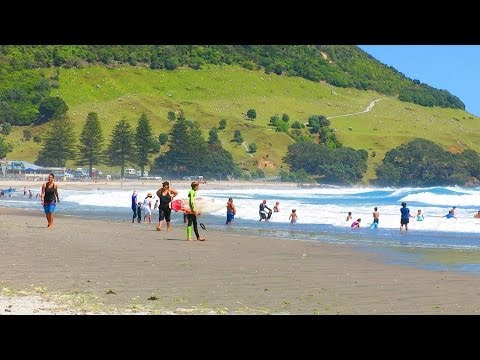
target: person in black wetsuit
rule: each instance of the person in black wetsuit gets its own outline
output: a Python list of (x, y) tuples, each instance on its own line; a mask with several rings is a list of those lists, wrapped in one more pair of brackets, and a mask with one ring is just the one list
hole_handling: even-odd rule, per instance
[(53, 226), (54, 215), (53, 215), (56, 206), (56, 202), (60, 202), (58, 192), (58, 188), (56, 183), (54, 183), (54, 174), (49, 174), (48, 179), (46, 183), (42, 185), (41, 202), (45, 212), (48, 224), (47, 228), (51, 229)]
[(173, 198), (179, 194), (175, 189), (170, 188), (168, 180), (162, 183), (162, 188), (158, 189), (157, 193), (156, 193), (159, 199), (159, 221), (156, 227), (157, 231), (161, 231), (162, 221), (165, 220), (167, 225), (167, 232), (170, 228), (171, 214), (170, 202), (174, 199)]
[[(266, 220), (264, 221), (268, 221), (270, 218), (272, 214), (272, 210), (266, 205), (266, 200), (263, 200), (261, 204), (260, 202), (259, 209), (259, 213), (260, 217), (259, 221)], [(268, 212), (267, 214), (266, 210), (267, 208)]]

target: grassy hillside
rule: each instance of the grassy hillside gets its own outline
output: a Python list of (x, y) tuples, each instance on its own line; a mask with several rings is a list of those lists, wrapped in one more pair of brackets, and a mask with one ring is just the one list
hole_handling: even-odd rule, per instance
[[(114, 126), (119, 119), (124, 118), (135, 127), (142, 112), (146, 112), (156, 135), (170, 130), (171, 124), (167, 119), (167, 112), (182, 109), (188, 119), (198, 120), (202, 125), (206, 138), (211, 127), (217, 127), (221, 118), (227, 119), (227, 128), (218, 133), (223, 145), (243, 167), (253, 170), (259, 166), (268, 174), (277, 174), (282, 167), (288, 168), (281, 162), (288, 145), (294, 141), (284, 133), (277, 133), (268, 126), (271, 115), (286, 113), (290, 116), (290, 123), (296, 120), (303, 122), (312, 114), (331, 116), (362, 111), (374, 100), (385, 96), (372, 91), (364, 91), (346, 88), (337, 88), (329, 84), (314, 82), (301, 78), (280, 76), (273, 74), (265, 75), (264, 71), (250, 71), (237, 66), (220, 66), (208, 65), (199, 70), (179, 69), (174, 71), (154, 70), (138, 67), (126, 67), (109, 68), (97, 66), (79, 69), (60, 69), (60, 87), (51, 93), (63, 98), (69, 106), (69, 116), (75, 124), (77, 135), (82, 130), (88, 112), (97, 111), (105, 135), (109, 137)], [(379, 102), (369, 113), (331, 119), (331, 127), (336, 129), (337, 136), (344, 145), (377, 153), (375, 157), (370, 157), (366, 179), (374, 179), (374, 168), (383, 158), (385, 151), (418, 137), (429, 139), (455, 152), (470, 148), (480, 152), (480, 124), (477, 118), (462, 110), (439, 108), (429, 108), (389, 98)], [(24, 127), (16, 127), (6, 140), (15, 146), (7, 158), (34, 161), (40, 146), (30, 141), (21, 141)], [(258, 144), (258, 150), (252, 158), (242, 146), (232, 142), (233, 131), (240, 128), (244, 141)], [(250, 108), (256, 109), (257, 119), (250, 121), (245, 119), (244, 114)], [(34, 135), (45, 130), (41, 127), (28, 127)], [(73, 162), (66, 165), (74, 167)]]

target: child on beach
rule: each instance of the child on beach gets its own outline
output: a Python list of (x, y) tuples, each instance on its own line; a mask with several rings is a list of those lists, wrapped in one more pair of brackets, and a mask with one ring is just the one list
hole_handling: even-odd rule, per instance
[(352, 212), (348, 212), (346, 219), (346, 221), (352, 220)]
[(273, 208), (273, 212), (278, 212), (280, 211), (279, 206), (279, 202), (276, 202), (276, 203)]
[(379, 215), (378, 208), (376, 207), (374, 207), (373, 217), (373, 221), (370, 227), (371, 228), (378, 228), (379, 219)]
[(298, 217), (296, 213), (296, 209), (292, 209), (292, 211), (289, 217), (290, 222), (292, 223), (296, 223), (298, 219)]
[(142, 217), (141, 215), (142, 203), (139, 201), (137, 205), (137, 222), (140, 223), (141, 223)]
[(360, 226), (361, 218), (359, 218), (351, 224), (351, 228), (360, 228)]
[(418, 209), (417, 216), (417, 221), (423, 221), (424, 217), (422, 212), (421, 209)]

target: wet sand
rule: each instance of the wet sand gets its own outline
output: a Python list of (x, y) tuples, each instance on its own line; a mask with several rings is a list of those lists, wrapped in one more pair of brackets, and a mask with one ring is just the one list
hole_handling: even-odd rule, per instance
[[(361, 252), (350, 246), (305, 241), (249, 236), (242, 234), (200, 229), (200, 233), (208, 239), (204, 242), (186, 240), (185, 226), (176, 224), (170, 232), (155, 230), (155, 224), (150, 225), (80, 219), (57, 213), (53, 230), (47, 230), (45, 217), (42, 212), (2, 208), (0, 204), (0, 314), (15, 313), (16, 306), (12, 301), (34, 295), (57, 304), (57, 308), (49, 306), (41, 312), (81, 314), (87, 313), (210, 314), (474, 314), (480, 311), (480, 276), (467, 274), (424, 270), (385, 263), (380, 255)], [(38, 313), (38, 306), (31, 306), (31, 313)], [(10, 312), (5, 305), (8, 299)]]

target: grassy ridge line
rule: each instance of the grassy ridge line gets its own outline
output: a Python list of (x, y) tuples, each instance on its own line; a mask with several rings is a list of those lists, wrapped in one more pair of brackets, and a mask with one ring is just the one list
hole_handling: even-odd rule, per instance
[[(77, 135), (81, 130), (88, 112), (93, 111), (98, 113), (104, 133), (108, 139), (116, 122), (124, 117), (135, 127), (138, 119), (145, 110), (155, 134), (170, 131), (171, 125), (167, 119), (168, 111), (182, 109), (188, 119), (198, 120), (202, 126), (206, 138), (211, 127), (217, 127), (220, 119), (227, 118), (227, 128), (218, 133), (223, 145), (243, 167), (254, 170), (261, 159), (268, 160), (268, 167), (262, 162), (264, 171), (269, 175), (278, 173), (288, 145), (294, 141), (286, 135), (274, 132), (268, 125), (272, 115), (286, 113), (290, 115), (290, 123), (296, 120), (303, 122), (312, 114), (332, 116), (363, 111), (371, 101), (385, 96), (375, 92), (344, 88), (336, 88), (328, 84), (312, 82), (301, 78), (284, 77), (273, 74), (267, 75), (261, 71), (249, 71), (236, 66), (212, 66), (200, 70), (182, 69), (171, 71), (162, 71), (130, 67), (107, 68), (98, 66), (80, 69), (60, 69), (60, 88), (52, 93), (61, 96), (69, 106), (69, 115), (75, 124)], [(447, 148), (462, 150), (468, 147), (480, 152), (480, 125), (477, 118), (462, 110), (423, 107), (390, 98), (376, 104), (370, 112), (351, 116), (331, 119), (331, 127), (337, 130), (336, 134), (345, 146), (376, 152), (377, 156), (369, 158), (367, 179), (374, 179), (374, 166), (381, 162), (386, 151), (417, 137), (422, 137), (438, 143)], [(23, 128), (17, 127), (8, 139), (15, 147), (9, 158), (34, 161), (40, 146), (31, 141), (21, 142)], [(233, 132), (240, 128), (244, 141), (258, 144), (258, 149), (253, 158), (248, 155), (243, 147), (232, 142)], [(251, 108), (257, 109), (257, 118), (253, 121), (245, 120), (243, 113)], [(34, 135), (43, 131), (42, 126), (31, 129)], [(73, 161), (66, 166), (75, 166)]]

